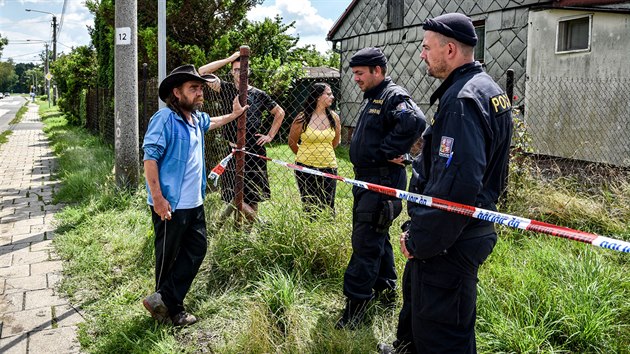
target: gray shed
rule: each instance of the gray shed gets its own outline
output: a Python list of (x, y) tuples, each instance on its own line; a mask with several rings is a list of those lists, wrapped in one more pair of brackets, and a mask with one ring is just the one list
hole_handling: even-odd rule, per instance
[[(515, 73), (514, 104), (525, 108), (525, 119), (532, 137), (532, 148), (535, 153), (626, 166), (630, 166), (630, 61), (626, 58), (630, 47), (630, 1), (590, 0), (558, 0), (552, 1), (530, 0), (448, 0), (426, 1), (396, 0), (354, 0), (336, 22), (327, 37), (341, 56), (341, 76), (339, 109), (345, 126), (354, 127), (363, 95), (354, 82), (348, 64), (350, 56), (359, 49), (369, 46), (380, 47), (389, 58), (388, 73), (396, 83), (406, 88), (428, 117), (432, 115), (434, 107), (428, 105), (430, 95), (440, 82), (427, 75), (419, 57), (423, 35), (421, 23), (426, 19), (450, 12), (461, 12), (471, 17), (480, 39), (475, 51), (475, 58), (483, 63), (488, 73), (505, 88), (506, 71), (511, 68)], [(612, 96), (601, 82), (612, 82), (616, 94)], [(593, 119), (594, 116), (607, 117), (609, 125)], [(594, 141), (599, 142), (596, 150), (591, 149)], [(623, 101), (613, 105), (615, 99)]]

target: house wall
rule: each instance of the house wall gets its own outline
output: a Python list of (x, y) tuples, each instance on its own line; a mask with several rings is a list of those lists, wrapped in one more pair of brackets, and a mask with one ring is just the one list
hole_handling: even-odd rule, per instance
[[(628, 57), (630, 53), (630, 14), (573, 10), (549, 9), (530, 12), (528, 43), (537, 43), (527, 48), (527, 68), (528, 78), (526, 85), (525, 120), (532, 138), (532, 146), (534, 153), (625, 166), (630, 166), (630, 61)], [(555, 54), (558, 20), (580, 14), (592, 14), (591, 51)]]
[(527, 32), (529, 6), (550, 3), (550, 1), (525, 0), (521, 1), (497, 0), (464, 1), (444, 0), (429, 2), (404, 0), (405, 10), (404, 28), (387, 30), (387, 0), (363, 0), (358, 2), (332, 37), (341, 53), (341, 93), (339, 103), (340, 115), (345, 126), (355, 126), (362, 97), (362, 94), (354, 82), (348, 63), (351, 56), (359, 49), (370, 46), (380, 47), (388, 58), (388, 73), (396, 83), (406, 88), (428, 117), (433, 114), (433, 108), (429, 108), (429, 96), (439, 85), (439, 81), (425, 74), (426, 66), (419, 59), (424, 32), (421, 27), (422, 21), (449, 12), (459, 12), (469, 15), (474, 21), (485, 20), (486, 35), (485, 44), (485, 63), (487, 72), (505, 88), (505, 71), (512, 68), (515, 73), (515, 94), (520, 99), (514, 104), (519, 104), (525, 88), (525, 76)]

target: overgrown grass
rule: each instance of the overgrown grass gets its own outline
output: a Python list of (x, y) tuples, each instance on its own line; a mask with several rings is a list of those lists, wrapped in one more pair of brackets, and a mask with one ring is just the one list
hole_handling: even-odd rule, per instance
[[(267, 222), (255, 225), (251, 232), (242, 232), (218, 219), (223, 205), (217, 194), (210, 194), (205, 202), (208, 222), (209, 245), (207, 256), (186, 300), (186, 307), (201, 320), (193, 326), (181, 329), (158, 325), (151, 319), (141, 305), (142, 298), (152, 291), (154, 285), (152, 228), (143, 185), (134, 192), (116, 189), (113, 176), (113, 154), (110, 147), (80, 129), (67, 126), (63, 116), (52, 110), (43, 112), (47, 131), (59, 160), (58, 176), (64, 184), (55, 199), (68, 205), (59, 216), (57, 237), (54, 242), (59, 254), (66, 260), (62, 287), (85, 312), (87, 321), (80, 325), (80, 340), (83, 351), (95, 353), (200, 353), (373, 353), (379, 341), (391, 342), (395, 336), (397, 313), (375, 306), (370, 309), (372, 323), (356, 331), (339, 331), (333, 328), (343, 306), (342, 279), (350, 254), (351, 198), (338, 198), (336, 217), (311, 222), (302, 216), (297, 191), (273, 189), (274, 200), (261, 204), (261, 216)], [(628, 255), (543, 235), (500, 229), (500, 243), (480, 272), (477, 340), (479, 352), (604, 353), (629, 353), (630, 289)], [(627, 179), (607, 186), (599, 196), (574, 192), (572, 182), (564, 180), (544, 181), (525, 175), (518, 182), (519, 187), (511, 191), (507, 205), (512, 213), (630, 240), (630, 188)], [(396, 264), (400, 275), (405, 261), (396, 249)], [(392, 228), (392, 234), (396, 235), (402, 216)], [(269, 148), (270, 156), (285, 147)]]

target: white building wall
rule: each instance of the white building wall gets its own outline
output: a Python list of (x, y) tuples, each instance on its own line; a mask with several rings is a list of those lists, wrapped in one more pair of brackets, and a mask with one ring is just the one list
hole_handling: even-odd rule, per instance
[[(570, 10), (548, 9), (530, 12), (527, 48), (525, 118), (533, 152), (544, 155), (630, 167), (630, 14)], [(559, 21), (573, 16), (592, 14), (591, 43), (590, 50), (564, 53), (556, 53), (556, 40)]]

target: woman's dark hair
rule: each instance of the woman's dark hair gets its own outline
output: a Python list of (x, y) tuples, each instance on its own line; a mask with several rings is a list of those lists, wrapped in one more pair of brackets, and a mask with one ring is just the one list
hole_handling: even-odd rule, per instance
[[(302, 110), (302, 116), (297, 121), (302, 123), (302, 131), (305, 131), (308, 125), (317, 106), (317, 102), (319, 98), (323, 95), (326, 89), (330, 87), (328, 84), (319, 82), (312, 85), (312, 89), (304, 102)], [(330, 124), (330, 129), (335, 129), (335, 121), (329, 108), (330, 107), (326, 107), (325, 111)]]

